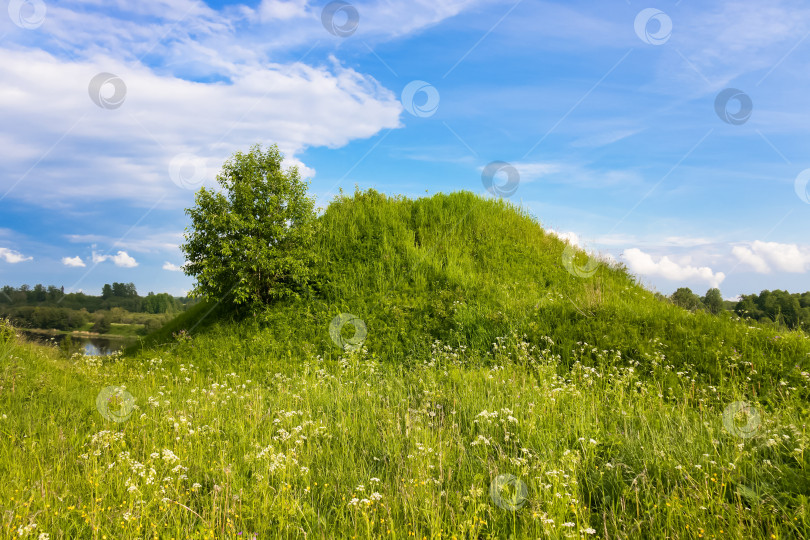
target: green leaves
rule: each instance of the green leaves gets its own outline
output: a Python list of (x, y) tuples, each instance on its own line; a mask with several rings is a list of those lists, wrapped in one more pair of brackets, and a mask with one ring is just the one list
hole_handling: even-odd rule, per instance
[(313, 200), (307, 196), (308, 183), (302, 181), (296, 167), (282, 169), (283, 156), (275, 145), (265, 149), (255, 144), (247, 154), (238, 151), (225, 163), (217, 180), (221, 187), (221, 192), (203, 188), (196, 194), (195, 207), (186, 210), (191, 219), (191, 226), (185, 234), (186, 242), (182, 247), (187, 259), (186, 273), (198, 279), (192, 293), (207, 299), (245, 307), (255, 311), (274, 301), (287, 298), (295, 298), (309, 290), (315, 256), (312, 247), (316, 226)]

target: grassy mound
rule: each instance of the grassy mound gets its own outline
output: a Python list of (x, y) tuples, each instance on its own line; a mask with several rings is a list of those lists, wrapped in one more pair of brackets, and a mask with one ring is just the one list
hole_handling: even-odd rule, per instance
[[(739, 392), (760, 399), (777, 395), (780, 381), (798, 385), (810, 351), (805, 333), (777, 332), (732, 317), (689, 312), (663, 301), (644, 288), (622, 266), (591, 258), (544, 230), (535, 219), (506, 201), (480, 198), (468, 191), (419, 199), (391, 198), (371, 190), (337, 198), (322, 216), (318, 294), (301, 301), (275, 304), (259, 317), (228, 325), (226, 332), (251, 336), (262, 328), (270, 329), (275, 349), (294, 359), (319, 355), (331, 360), (343, 353), (328, 333), (331, 320), (345, 312), (362, 320), (367, 331), (363, 345), (371, 355), (406, 366), (429, 355), (434, 341), (492, 358), (498, 338), (513, 336), (537, 346), (552, 338), (562, 374), (578, 360), (574, 352), (583, 341), (600, 350), (617, 350), (625, 360), (638, 362), (642, 371), (660, 375), (659, 347), (666, 351), (666, 363), (677, 371), (692, 366), (703, 384), (720, 385), (727, 377), (723, 358), (735, 358), (752, 368)], [(146, 347), (172, 341), (172, 335), (182, 329), (203, 334), (228, 318), (218, 306), (205, 303), (198, 306), (145, 340)], [(344, 339), (354, 334), (350, 323), (343, 328)]]
[[(591, 274), (589, 262), (514, 206), (461, 193), (410, 200), (366, 192), (335, 200), (322, 217), (320, 284), (314, 297), (273, 306), (258, 316), (234, 322), (212, 304), (196, 306), (128, 355), (102, 358), (60, 358), (54, 350), (22, 343), (0, 331), (0, 427), (6, 435), (0, 446), (0, 513), (4, 535), (61, 538), (682, 538), (797, 538), (810, 536), (810, 464), (807, 425), (810, 390), (810, 340), (806, 334), (776, 331), (730, 318), (688, 312), (656, 299), (619, 266), (602, 263)], [(335, 344), (353, 333), (330, 336), (330, 321), (346, 312), (362, 320), (368, 332), (361, 348), (343, 349)]]

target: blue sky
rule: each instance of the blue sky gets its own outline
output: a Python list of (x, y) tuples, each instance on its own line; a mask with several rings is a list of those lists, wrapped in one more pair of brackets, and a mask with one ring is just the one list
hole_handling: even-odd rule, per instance
[[(218, 167), (231, 153), (256, 143), (277, 144), (308, 179), (322, 206), (341, 188), (352, 192), (355, 185), (410, 197), (465, 189), (488, 196), (481, 174), (490, 162), (504, 161), (520, 178), (509, 199), (528, 208), (547, 229), (607, 259), (619, 260), (651, 287), (667, 294), (684, 285), (700, 293), (718, 285), (726, 298), (776, 287), (798, 292), (810, 289), (810, 177), (808, 84), (810, 79), (810, 5), (792, 1), (642, 2), (625, 0), (564, 2), (460, 0), (373, 1), (333, 4), (326, 24), (322, 15), (328, 2), (266, 0), (244, 3), (183, 0), (79, 1), (4, 0), (8, 10), (0, 10), (0, 161), (0, 284), (45, 283), (97, 294), (106, 281), (134, 282), (142, 293), (152, 290), (183, 294), (193, 282), (179, 270), (186, 209), (199, 185), (213, 186)], [(494, 176), (495, 191), (505, 193), (507, 168)], [(730, 87), (735, 97), (716, 103)]]

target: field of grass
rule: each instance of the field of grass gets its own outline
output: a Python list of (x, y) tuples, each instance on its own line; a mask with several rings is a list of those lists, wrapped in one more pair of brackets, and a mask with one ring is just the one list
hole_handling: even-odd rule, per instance
[[(801, 538), (810, 536), (810, 461), (807, 429), (810, 393), (810, 336), (778, 331), (728, 317), (688, 312), (656, 299), (620, 267), (603, 264), (590, 276), (571, 273), (565, 244), (544, 232), (533, 219), (506, 205), (461, 194), (409, 201), (366, 193), (337, 200), (325, 212), (321, 282), (317, 296), (273, 307), (258, 316), (231, 321), (214, 306), (201, 304), (122, 356), (64, 358), (54, 349), (0, 337), (0, 530), (3, 537), (100, 538)], [(352, 324), (336, 329), (329, 324), (341, 313), (354, 313), (368, 330), (362, 345), (352, 339)]]

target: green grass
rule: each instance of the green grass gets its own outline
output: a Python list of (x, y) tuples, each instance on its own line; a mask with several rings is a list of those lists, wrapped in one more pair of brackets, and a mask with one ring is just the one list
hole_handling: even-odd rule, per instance
[[(621, 268), (603, 264), (591, 278), (577, 278), (562, 265), (564, 245), (515, 208), (462, 193), (412, 201), (366, 193), (334, 202), (323, 216), (321, 287), (314, 297), (273, 307), (261, 315), (235, 322), (218, 307), (200, 303), (120, 357), (62, 359), (55, 349), (0, 340), (0, 534), (10, 538), (34, 522), (30, 537), (46, 532), (53, 538), (244, 538), (433, 538), (799, 538), (810, 533), (810, 478), (807, 424), (810, 393), (810, 340), (806, 334), (773, 330), (727, 317), (693, 314), (657, 300)], [(362, 318), (369, 332), (360, 350), (340, 350), (329, 337), (330, 320), (342, 312)], [(119, 411), (120, 398), (98, 409), (96, 399), (105, 387), (122, 385), (134, 399), (135, 409)], [(732, 415), (735, 402), (749, 402), (758, 416)], [(132, 413), (119, 423), (110, 413)]]
[(145, 325), (139, 324), (111, 323), (110, 331), (106, 334), (101, 334), (101, 336), (111, 335), (133, 337), (141, 335)]
[[(91, 332), (93, 327), (96, 324), (92, 321), (83, 324), (80, 328), (76, 329), (81, 332)], [(68, 332), (64, 332), (67, 333), (71, 333), (69, 330)]]

